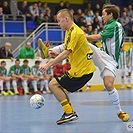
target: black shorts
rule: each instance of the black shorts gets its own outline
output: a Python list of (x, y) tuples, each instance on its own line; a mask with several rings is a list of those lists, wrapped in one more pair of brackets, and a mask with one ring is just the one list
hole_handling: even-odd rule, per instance
[(92, 73), (85, 75), (81, 76), (83, 77), (74, 78), (76, 77), (71, 77), (68, 72), (64, 73), (62, 75), (55, 77), (55, 78), (60, 85), (68, 91), (70, 92), (74, 92), (80, 89), (81, 88), (92, 78), (93, 74), (94, 73)]

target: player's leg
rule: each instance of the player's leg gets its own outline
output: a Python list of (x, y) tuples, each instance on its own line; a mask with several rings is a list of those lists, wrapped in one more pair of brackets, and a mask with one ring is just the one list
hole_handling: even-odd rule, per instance
[(85, 85), (88, 81), (89, 80), (90, 80), (93, 74), (93, 73), (86, 75), (83, 76), (79, 78), (75, 78), (71, 77), (71, 79), (69, 73), (68, 74), (67, 72), (57, 77), (52, 79), (49, 84), (49, 85), (51, 91), (55, 96), (60, 103), (64, 112), (64, 113), (60, 120), (57, 121), (57, 124), (61, 124), (65, 122), (68, 122), (73, 120), (77, 120), (78, 118), (78, 117), (72, 106), (68, 97), (66, 93), (63, 89), (64, 87), (67, 91), (72, 92), (74, 92), (78, 90)]
[(28, 90), (28, 82), (27, 84), (28, 79), (27, 78), (22, 81), (22, 86), (24, 90), (24, 94), (27, 95), (29, 95), (30, 94)]
[(17, 87), (17, 79), (13, 77), (12, 79), (11, 77), (12, 85), (12, 86), (14, 90), (15, 95), (19, 95), (19, 93)]
[(109, 96), (110, 99), (112, 103), (115, 108), (116, 112), (117, 113), (119, 118), (123, 121), (124, 121), (124, 122), (129, 120), (130, 118), (130, 116), (126, 113), (122, 111), (120, 104), (119, 96), (118, 92), (114, 86), (115, 75), (108, 69), (105, 69), (103, 73), (102, 73), (104, 84), (104, 85), (106, 88), (108, 92)]
[(4, 91), (3, 85), (4, 81), (2, 80), (0, 80), (0, 87), (1, 93), (3, 96), (7, 96), (8, 94), (8, 93)]
[(6, 81), (6, 87), (9, 95), (14, 96), (14, 94), (10, 89), (10, 79)]
[(41, 94), (40, 90), (39, 92), (37, 88), (38, 79), (35, 79), (31, 81), (33, 88), (35, 94)]
[(60, 85), (54, 77), (50, 82), (49, 85), (51, 91), (60, 103), (64, 112), (64, 113), (61, 118), (61, 119), (57, 121), (57, 124), (61, 124), (67, 122), (78, 119), (78, 117), (76, 113), (74, 112), (74, 108), (73, 108), (67, 95), (63, 89), (62, 89)]

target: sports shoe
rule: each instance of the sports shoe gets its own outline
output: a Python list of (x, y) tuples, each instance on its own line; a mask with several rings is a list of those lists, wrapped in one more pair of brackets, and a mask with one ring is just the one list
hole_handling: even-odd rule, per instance
[(25, 94), (23, 95), (31, 95), (32, 93), (27, 91), (23, 93)]
[(64, 113), (61, 118), (61, 119), (56, 122), (58, 125), (61, 124), (65, 123), (79, 119), (78, 118), (78, 114), (77, 116), (76, 112), (72, 112), (74, 113), (68, 114)]
[(35, 91), (34, 94), (43, 94), (39, 91)]
[(19, 92), (16, 92), (13, 94), (18, 95), (19, 95)]
[(12, 96), (16, 95), (11, 91), (9, 91), (8, 94)]
[(46, 59), (44, 58), (48, 58), (48, 46), (47, 48), (40, 37), (38, 40), (38, 48), (40, 49), (41, 53), (41, 58)]
[(0, 93), (4, 96), (8, 96), (8, 93), (4, 91), (3, 91)]
[(128, 114), (124, 112), (118, 112), (118, 114), (117, 114), (120, 119), (124, 122), (127, 122), (130, 118), (129, 114)]

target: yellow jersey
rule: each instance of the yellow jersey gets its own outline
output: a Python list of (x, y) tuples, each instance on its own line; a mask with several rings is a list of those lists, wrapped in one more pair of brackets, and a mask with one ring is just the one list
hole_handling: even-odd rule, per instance
[(92, 60), (93, 52), (88, 44), (88, 42), (84, 33), (81, 28), (80, 28), (75, 24), (73, 24), (70, 28), (70, 29), (66, 31), (65, 39), (64, 42), (65, 46), (65, 50), (71, 50), (71, 54), (70, 52), (69, 56), (71, 67), (71, 68), (68, 72), (70, 76), (75, 77), (81, 77), (81, 76), (89, 74), (95, 71), (96, 69)]

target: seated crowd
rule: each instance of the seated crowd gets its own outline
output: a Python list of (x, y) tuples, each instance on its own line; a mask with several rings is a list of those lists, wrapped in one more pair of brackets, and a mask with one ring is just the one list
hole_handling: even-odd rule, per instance
[[(60, 3), (55, 7), (56, 8), (51, 10), (47, 2), (42, 3), (41, 1), (36, 2), (32, 3), (28, 3), (27, 1), (24, 1), (17, 6), (17, 4), (14, 4), (18, 11), (18, 15), (26, 16), (26, 21), (30, 21), (29, 20), (34, 22), (35, 26), (37, 26), (44, 22), (51, 22), (56, 23), (56, 13), (61, 9), (66, 8), (71, 10), (71, 11), (74, 15), (74, 22), (83, 29), (86, 34), (91, 35), (89, 34), (94, 34), (102, 30), (103, 28), (102, 14), (101, 9), (102, 11), (100, 4), (97, 4), (93, 6), (92, 5), (91, 3), (86, 4), (86, 6), (87, 7), (81, 6), (81, 8), (73, 10), (69, 2), (66, 2), (60, 1)], [(123, 7), (121, 10), (121, 12), (119, 20), (124, 28), (125, 30), (125, 34), (128, 36), (132, 36), (133, 34), (133, 12), (132, 5), (128, 5), (127, 7)], [(7, 19), (9, 17), (8, 14), (12, 15), (10, 7), (7, 1), (8, 0), (4, 0), (0, 7), (0, 19), (4, 13), (5, 14)], [(84, 7), (84, 9), (82, 8)]]

